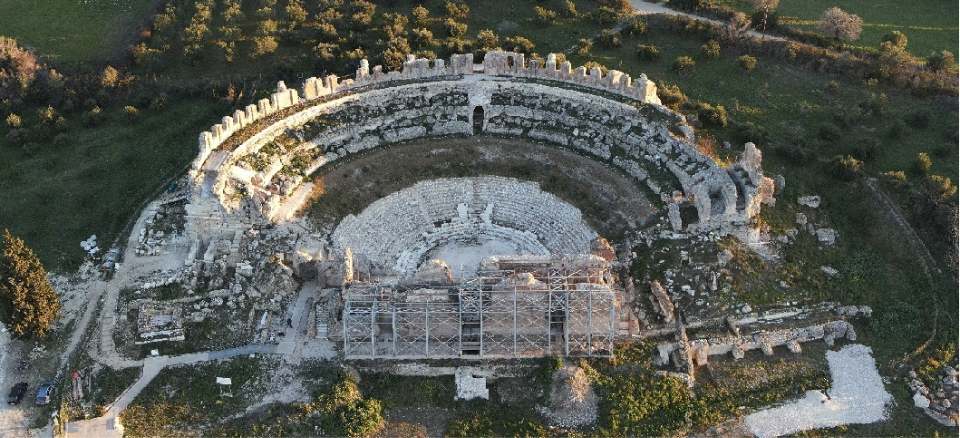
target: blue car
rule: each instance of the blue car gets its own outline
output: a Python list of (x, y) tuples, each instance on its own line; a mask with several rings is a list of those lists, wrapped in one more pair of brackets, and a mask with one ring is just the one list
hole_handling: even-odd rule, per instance
[(46, 381), (41, 383), (37, 396), (36, 401), (36, 405), (45, 405), (50, 403), (51, 398), (54, 388), (54, 382), (50, 381)]

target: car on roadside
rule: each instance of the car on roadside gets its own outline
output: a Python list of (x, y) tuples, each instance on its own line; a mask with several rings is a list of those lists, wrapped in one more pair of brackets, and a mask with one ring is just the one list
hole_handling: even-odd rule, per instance
[(36, 405), (45, 405), (50, 403), (52, 394), (54, 390), (54, 382), (50, 381), (46, 381), (41, 383), (37, 396), (36, 401)]
[(21, 402), (28, 389), (28, 382), (20, 382), (15, 385), (11, 388), (10, 392), (6, 399), (6, 403), (17, 405)]

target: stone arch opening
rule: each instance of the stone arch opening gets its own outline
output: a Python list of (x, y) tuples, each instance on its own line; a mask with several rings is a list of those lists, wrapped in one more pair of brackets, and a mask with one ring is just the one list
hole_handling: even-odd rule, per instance
[(507, 59), (507, 67), (509, 68), (513, 68), (514, 66), (514, 57), (512, 56), (508, 56)]
[(475, 135), (482, 133), (485, 119), (485, 109), (481, 106), (476, 106), (473, 111), (473, 130)]

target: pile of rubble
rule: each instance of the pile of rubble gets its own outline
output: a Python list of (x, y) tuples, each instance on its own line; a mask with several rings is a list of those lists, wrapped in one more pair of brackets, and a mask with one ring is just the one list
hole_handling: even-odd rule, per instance
[(910, 380), (908, 384), (913, 392), (916, 407), (923, 410), (926, 414), (943, 425), (954, 428), (958, 423), (958, 396), (960, 388), (958, 384), (958, 372), (952, 367), (948, 366), (943, 369), (944, 377), (937, 382), (936, 390), (930, 390), (923, 381), (919, 380), (916, 372), (910, 371), (909, 376)]
[(593, 423), (597, 420), (599, 399), (591, 387), (589, 380), (582, 368), (574, 366), (565, 366), (554, 373), (548, 408), (541, 408), (541, 411), (552, 425), (565, 428), (575, 428)]

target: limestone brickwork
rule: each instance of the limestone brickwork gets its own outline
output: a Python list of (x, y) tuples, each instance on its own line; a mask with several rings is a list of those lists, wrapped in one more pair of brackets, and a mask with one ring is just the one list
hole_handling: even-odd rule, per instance
[[(516, 52), (488, 52), (481, 63), (475, 65), (472, 54), (453, 55), (449, 61), (408, 58), (401, 71), (387, 73), (363, 60), (352, 79), (309, 78), (301, 93), (281, 83), (271, 97), (235, 113), (200, 136), (200, 152), (191, 171), (202, 192), (216, 198), (230, 212), (238, 211), (254, 220), (275, 221), (290, 217), (285, 203), (304, 201), (298, 189), (304, 176), (344, 156), (380, 146), (423, 137), (485, 133), (514, 136), (574, 149), (617, 166), (672, 203), (677, 192), (696, 207), (700, 221), (687, 225), (687, 232), (719, 231), (736, 234), (748, 227), (759, 210), (759, 202), (773, 202), (769, 182), (762, 175), (759, 150), (749, 144), (741, 161), (725, 169), (694, 147), (683, 117), (661, 106), (655, 86), (643, 75), (635, 79), (617, 70), (602, 75), (599, 69), (573, 68), (567, 61), (558, 65), (551, 54), (543, 65)], [(270, 122), (257, 125), (257, 133), (245, 133), (242, 142), (228, 151), (217, 151), (225, 141), (241, 129), (268, 116)], [(293, 135), (294, 144), (273, 156), (262, 149), (282, 136)]]
[(378, 265), (405, 275), (414, 274), (426, 253), (439, 244), (454, 239), (490, 239), (510, 243), (517, 248), (516, 253), (539, 254), (589, 254), (591, 241), (598, 235), (583, 222), (579, 210), (550, 194), (541, 191), (537, 184), (508, 178), (487, 176), (475, 178), (440, 179), (421, 182), (390, 195), (374, 203), (358, 215), (344, 218), (333, 233), (332, 240), (337, 248), (351, 250)]

